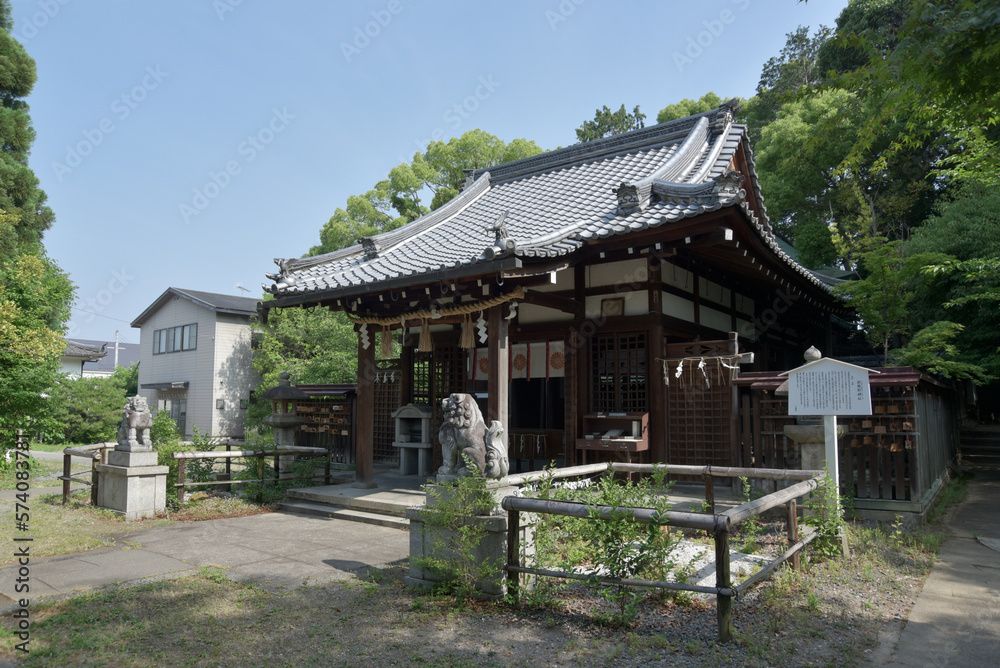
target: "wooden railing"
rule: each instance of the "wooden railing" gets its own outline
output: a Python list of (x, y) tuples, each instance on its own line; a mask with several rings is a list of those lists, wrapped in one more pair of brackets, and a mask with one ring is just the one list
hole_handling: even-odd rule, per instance
[[(281, 476), (280, 456), (295, 455), (307, 457), (327, 457), (325, 467), (324, 478), (325, 484), (330, 484), (331, 472), (329, 452), (326, 448), (318, 448), (291, 446), (277, 446), (264, 449), (246, 450), (231, 450), (232, 446), (240, 444), (232, 442), (225, 442), (226, 452), (216, 451), (174, 452), (172, 458), (178, 460), (178, 481), (175, 485), (178, 492), (178, 502), (184, 502), (185, 487), (217, 486), (228, 486), (253, 482), (257, 483), (314, 479), (314, 476)], [(185, 481), (187, 460), (224, 459), (226, 468), (226, 480), (199, 481), (189, 482)], [(238, 458), (257, 458), (258, 477), (233, 481), (231, 473), (231, 461)], [(266, 457), (274, 457), (275, 478), (265, 478), (263, 468)]]
[[(675, 475), (701, 475), (705, 481), (707, 513), (671, 511), (662, 514), (650, 508), (616, 508), (555, 500), (508, 496), (500, 504), (508, 513), (508, 549), (506, 570), (508, 591), (517, 597), (519, 574), (603, 582), (610, 584), (696, 592), (717, 595), (719, 640), (726, 643), (732, 639), (731, 614), (733, 599), (775, 571), (780, 564), (790, 559), (793, 568), (799, 568), (799, 551), (820, 534), (812, 532), (803, 539), (799, 539), (797, 499), (817, 489), (822, 471), (815, 471), (651, 464), (632, 464), (607, 462), (508, 477), (503, 483), (516, 485), (539, 480), (585, 476), (603, 472), (649, 473), (656, 469)], [(623, 513), (636, 523), (653, 523), (706, 531), (715, 537), (716, 587), (674, 582), (607, 578), (577, 573), (519, 566), (520, 552), (520, 512), (569, 516), (600, 521), (621, 517)], [(730, 533), (743, 522), (782, 504), (786, 509), (788, 550), (742, 583), (733, 586), (730, 568)], [(798, 481), (786, 488), (721, 512), (715, 513), (714, 480), (718, 478), (740, 477)]]
[[(92, 445), (79, 445), (63, 449), (63, 474), (57, 479), (62, 480), (63, 504), (69, 503), (69, 493), (70, 483), (76, 482), (90, 486), (90, 501), (91, 505), (97, 506), (97, 493), (98, 487), (97, 464), (108, 464), (108, 450), (114, 450), (116, 443), (96, 443)], [(81, 471), (73, 471), (73, 457), (82, 457), (90, 460), (90, 469), (85, 469)], [(85, 474), (90, 470), (90, 480), (74, 477)]]

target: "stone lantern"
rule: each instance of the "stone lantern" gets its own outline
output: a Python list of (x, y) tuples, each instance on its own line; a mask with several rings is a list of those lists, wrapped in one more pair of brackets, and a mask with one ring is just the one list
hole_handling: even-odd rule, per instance
[[(275, 443), (279, 448), (295, 445), (295, 431), (300, 425), (304, 424), (307, 420), (296, 415), (297, 402), (310, 398), (306, 393), (290, 384), (290, 375), (286, 372), (282, 372), (277, 386), (271, 388), (262, 393), (261, 398), (272, 401), (272, 413), (262, 421), (273, 427)], [(279, 478), (293, 477), (292, 465), (295, 457), (290, 454), (279, 456)]]

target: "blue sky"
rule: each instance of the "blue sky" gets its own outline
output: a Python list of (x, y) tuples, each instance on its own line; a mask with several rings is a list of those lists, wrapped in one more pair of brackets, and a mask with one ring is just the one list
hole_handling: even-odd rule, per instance
[(640, 106), (650, 124), (663, 106), (712, 91), (724, 97), (753, 95), (764, 61), (780, 52), (787, 34), (800, 25), (832, 25), (847, 1), (721, 0), (690, 2), (507, 1), (503, 3), (396, 0), (353, 2), (234, 0), (173, 0), (153, 3), (118, 0), (13, 0), (14, 31), (38, 64), (38, 82), (29, 100), (37, 137), (30, 160), (58, 220), (44, 238), (49, 253), (78, 285), (70, 335), (80, 338), (113, 340), (117, 328), (125, 341), (138, 342), (138, 332), (127, 325), (169, 286), (237, 295), (239, 282), (256, 298), (274, 257), (299, 257), (318, 242), (319, 228), (350, 195), (363, 193), (434, 138), (447, 139), (478, 127), (507, 141), (523, 136), (548, 149), (575, 143), (575, 129), (599, 107)]

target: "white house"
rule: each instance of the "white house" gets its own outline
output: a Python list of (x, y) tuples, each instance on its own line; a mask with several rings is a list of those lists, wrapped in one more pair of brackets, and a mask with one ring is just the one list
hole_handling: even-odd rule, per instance
[(257, 299), (175, 288), (169, 288), (130, 324), (140, 330), (139, 392), (154, 410), (168, 410), (185, 436), (191, 436), (195, 425), (201, 433), (219, 437), (243, 437), (246, 412), (251, 393), (259, 383), (259, 376), (252, 366), (252, 335), (250, 320), (256, 314)]
[(60, 370), (64, 375), (75, 378), (83, 377), (87, 363), (95, 363), (105, 357), (106, 351), (101, 342), (65, 339), (65, 348), (60, 358)]

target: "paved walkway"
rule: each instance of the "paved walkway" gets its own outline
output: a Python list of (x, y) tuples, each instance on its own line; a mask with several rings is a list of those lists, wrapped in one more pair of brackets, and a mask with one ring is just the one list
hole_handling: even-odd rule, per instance
[(944, 523), (952, 535), (944, 545), (891, 655), (875, 658), (879, 665), (933, 667), (1000, 666), (1000, 470), (976, 469), (974, 478), (968, 482), (968, 497), (949, 511)]
[[(381, 568), (407, 559), (409, 551), (409, 533), (404, 531), (340, 520), (279, 513), (189, 523), (155, 528), (129, 535), (128, 541), (142, 546), (134, 549), (106, 548), (31, 561), (31, 598), (58, 596), (114, 584), (134, 583), (153, 578), (178, 577), (209, 565), (224, 568), (230, 578), (242, 581), (252, 580), (277, 586), (297, 586), (304, 582), (321, 583), (350, 577), (357, 571), (373, 567)], [(17, 595), (14, 591), (17, 565), (0, 568), (0, 613), (8, 611)]]

